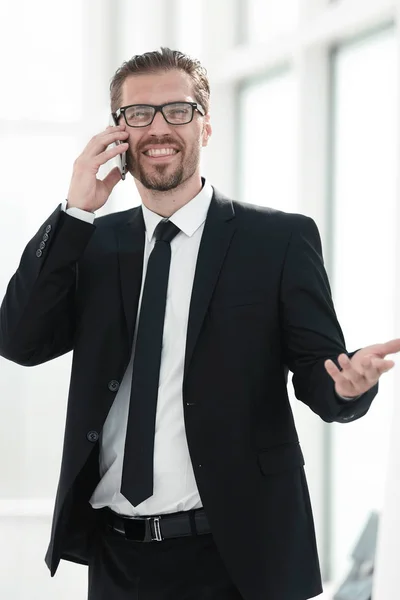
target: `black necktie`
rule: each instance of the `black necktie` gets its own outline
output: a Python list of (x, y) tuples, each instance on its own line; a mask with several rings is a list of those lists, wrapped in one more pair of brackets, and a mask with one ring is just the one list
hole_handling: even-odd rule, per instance
[(167, 291), (171, 256), (170, 242), (181, 229), (165, 218), (156, 228), (154, 234), (156, 240), (155, 245), (149, 257), (140, 311), (133, 365), (133, 372), (122, 475), (121, 492), (133, 506), (137, 506), (146, 499), (153, 495), (153, 465), (155, 426), (161, 356)]

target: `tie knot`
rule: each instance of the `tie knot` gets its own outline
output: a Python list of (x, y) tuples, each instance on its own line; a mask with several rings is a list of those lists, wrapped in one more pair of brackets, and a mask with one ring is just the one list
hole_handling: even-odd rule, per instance
[(154, 232), (154, 234), (156, 241), (162, 241), (171, 242), (173, 238), (182, 230), (169, 220), (162, 220), (157, 226)]

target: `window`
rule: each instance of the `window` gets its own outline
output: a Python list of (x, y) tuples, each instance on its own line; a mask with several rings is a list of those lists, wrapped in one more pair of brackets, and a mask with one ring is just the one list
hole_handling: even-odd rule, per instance
[(239, 98), (239, 116), (241, 132), (238, 159), (239, 163), (238, 173), (239, 177), (240, 197), (243, 201), (272, 207), (291, 212), (296, 211), (297, 197), (297, 92), (296, 79), (292, 72), (286, 71), (262, 79), (249, 82), (242, 88)]
[(276, 0), (247, 0), (246, 5), (247, 9), (246, 20), (246, 30), (245, 35), (246, 39), (252, 43), (263, 43), (270, 37), (292, 32), (296, 28), (299, 14), (299, 0), (281, 0), (277, 3)]
[[(394, 330), (395, 307), (394, 303), (395, 251), (396, 225), (394, 218), (396, 198), (397, 90), (397, 46), (394, 30), (388, 29), (342, 47), (334, 54), (333, 61), (335, 121), (334, 126), (334, 252), (333, 256), (334, 276), (332, 280), (336, 307), (349, 351), (396, 337)], [(347, 569), (349, 556), (371, 510), (382, 508), (387, 461), (392, 399), (394, 395), (392, 376), (388, 374), (381, 379), (379, 396), (366, 416), (348, 426), (334, 424), (332, 436), (333, 474), (333, 519), (331, 528), (333, 539), (333, 579), (341, 578)]]
[(33, 2), (23, 0), (18, 3), (17, 14), (13, 2), (2, 2), (0, 6), (0, 56), (3, 87), (3, 92), (0, 96), (0, 117), (20, 121), (35, 120), (54, 122), (70, 122), (82, 118), (82, 45), (83, 41), (82, 28), (82, 0), (70, 0), (66, 3), (49, 0), (37, 0)]

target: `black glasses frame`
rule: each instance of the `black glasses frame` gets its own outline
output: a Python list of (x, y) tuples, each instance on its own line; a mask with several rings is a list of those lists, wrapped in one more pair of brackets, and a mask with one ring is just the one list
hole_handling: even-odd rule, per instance
[[(199, 112), (201, 116), (205, 116), (205, 110), (199, 103), (193, 102), (179, 101), (175, 101), (177, 102), (172, 102), (161, 105), (139, 104), (134, 104), (125, 106), (118, 109), (113, 114), (117, 123), (121, 115), (123, 115), (126, 125), (130, 127), (137, 128), (146, 127), (152, 124), (157, 112), (161, 112), (166, 122), (171, 125), (176, 126), (185, 125), (190, 123), (193, 119), (195, 110)], [(127, 120), (125, 113), (126, 109), (138, 106), (150, 107), (154, 109), (154, 113), (152, 118), (150, 122), (145, 125), (130, 125)], [(184, 123), (171, 123), (167, 118), (164, 112), (164, 108), (176, 104), (182, 104), (187, 105), (192, 107), (192, 115), (190, 120)]]

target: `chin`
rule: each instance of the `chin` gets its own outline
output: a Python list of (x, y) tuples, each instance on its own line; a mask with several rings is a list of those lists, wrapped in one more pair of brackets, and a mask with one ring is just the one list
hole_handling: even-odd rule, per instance
[(181, 183), (180, 181), (178, 182), (167, 180), (169, 181), (155, 181), (141, 180), (142, 185), (147, 189), (154, 191), (163, 192), (167, 192), (177, 188)]
[(176, 170), (167, 174), (153, 173), (139, 169), (139, 173), (135, 174), (137, 178), (146, 189), (162, 192), (169, 191), (176, 188), (184, 182), (184, 175), (181, 169)]

